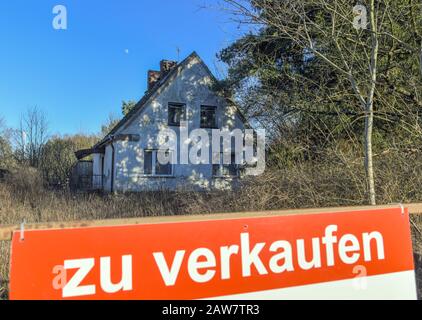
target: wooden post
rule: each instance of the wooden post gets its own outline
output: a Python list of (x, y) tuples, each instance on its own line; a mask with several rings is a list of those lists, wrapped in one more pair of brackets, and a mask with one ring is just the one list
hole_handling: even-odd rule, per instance
[[(151, 224), (177, 222), (198, 221), (217, 220), (243, 218), (263, 217), (268, 216), (296, 215), (303, 214), (334, 213), (338, 213), (350, 211), (368, 210), (388, 208), (400, 207), (400, 204), (392, 205), (368, 206), (335, 207), (325, 208), (294, 209), (288, 210), (253, 211), (247, 212), (226, 213), (206, 214), (198, 215), (162, 216), (118, 219), (100, 220), (72, 221), (66, 222), (50, 222), (30, 224), (25, 224), (25, 230), (56, 229), (65, 229), (91, 227), (126, 225)], [(0, 241), (7, 241), (12, 239), (12, 235), (14, 231), (20, 230), (20, 223), (13, 225), (8, 225), (0, 226)], [(404, 204), (404, 207), (409, 209), (409, 214), (422, 214), (422, 203), (414, 203), (412, 204)]]

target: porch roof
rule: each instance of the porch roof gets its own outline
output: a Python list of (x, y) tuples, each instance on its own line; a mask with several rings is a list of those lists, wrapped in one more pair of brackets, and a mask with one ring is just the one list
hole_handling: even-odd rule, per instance
[(104, 148), (92, 148), (88, 149), (85, 149), (79, 150), (74, 153), (77, 159), (80, 160), (92, 154), (101, 153), (99, 154), (104, 154), (105, 150)]

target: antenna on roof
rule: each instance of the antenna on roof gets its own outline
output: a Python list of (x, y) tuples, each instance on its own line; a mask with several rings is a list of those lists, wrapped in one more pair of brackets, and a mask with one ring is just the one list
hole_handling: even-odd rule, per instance
[(181, 61), (180, 60), (180, 49), (177, 45), (176, 48), (177, 58), (177, 62)]

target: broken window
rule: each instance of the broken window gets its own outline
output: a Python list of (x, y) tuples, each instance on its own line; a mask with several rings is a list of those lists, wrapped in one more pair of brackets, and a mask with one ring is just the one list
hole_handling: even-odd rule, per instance
[(217, 128), (217, 121), (216, 114), (217, 108), (214, 106), (201, 106), (200, 125), (201, 128)]
[(169, 103), (168, 110), (168, 125), (171, 126), (180, 126), (180, 122), (186, 120), (186, 113), (185, 111), (186, 107), (184, 104), (174, 103)]
[(236, 154), (234, 153), (231, 154), (231, 159), (230, 163), (226, 164), (224, 162), (224, 153), (220, 153), (220, 160), (219, 164), (213, 164), (212, 171), (213, 176), (218, 177), (234, 177), (239, 176), (239, 166), (236, 162)]
[[(154, 176), (171, 176), (173, 173), (173, 167), (171, 162), (172, 160), (172, 152), (167, 150), (168, 151), (160, 150), (144, 150), (144, 174)], [(160, 163), (160, 159), (168, 161), (165, 164), (163, 160), (162, 163)]]
[[(163, 151), (159, 150), (158, 152), (157, 150), (157, 160), (155, 164), (156, 171), (155, 174), (158, 175), (172, 175), (171, 155), (170, 151)], [(160, 159), (161, 159), (165, 160), (163, 162), (169, 161), (166, 163), (160, 163)], [(159, 157), (161, 153), (162, 157)]]

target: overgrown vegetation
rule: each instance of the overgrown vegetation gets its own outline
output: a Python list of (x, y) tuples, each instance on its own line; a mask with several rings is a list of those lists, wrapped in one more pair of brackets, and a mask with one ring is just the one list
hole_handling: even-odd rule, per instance
[(263, 0), (224, 0), (226, 11), (232, 12), (234, 20), (251, 28), (252, 32), (240, 38), (218, 55), (229, 67), (227, 76), (220, 84), (220, 88), (229, 98), (233, 97), (254, 124), (266, 128), (272, 141), (271, 147), (273, 155), (283, 162), (288, 159), (323, 157), (326, 148), (349, 148), (362, 155), (366, 177), (366, 191), (368, 203), (375, 204), (377, 187), (383, 185), (376, 181), (373, 168), (374, 156), (391, 148), (420, 149), (421, 144), (422, 70), (422, 9), (420, 1), (394, 0), (371, 0), (359, 1), (368, 24), (355, 25), (356, 12), (353, 3), (347, 0), (330, 1), (324, 0), (301, 0), (285, 1)]
[[(227, 77), (217, 84), (215, 89), (236, 102), (253, 127), (267, 129), (268, 149), (267, 170), (262, 176), (245, 179), (239, 189), (232, 192), (192, 193), (180, 191), (121, 195), (71, 194), (66, 189), (68, 171), (75, 161), (74, 151), (90, 146), (115, 126), (119, 119), (111, 115), (97, 136), (51, 137), (47, 135), (47, 121), (38, 108), (32, 108), (23, 116), (18, 129), (10, 130), (0, 121), (0, 167), (11, 172), (0, 185), (0, 224), (27, 222), (58, 221), (204, 213), (371, 204), (422, 202), (422, 128), (421, 123), (422, 93), (422, 19), (420, 1), (388, 0), (370, 0), (360, 1), (368, 10), (368, 26), (357, 30), (353, 27), (354, 13), (351, 1), (302, 0), (290, 1), (258, 0), (224, 0), (236, 21), (251, 26), (251, 31), (220, 52), (219, 58), (228, 65)], [(422, 217), (411, 217), (420, 296), (422, 279)], [(0, 244), (0, 296), (5, 294), (8, 270), (8, 242)], [(122, 104), (123, 115), (130, 111), (136, 103), (129, 101)]]
[[(64, 191), (52, 191), (40, 187), (40, 175), (33, 169), (21, 170), (9, 176), (4, 183), (0, 183), (0, 224), (17, 224), (23, 221), (30, 222), (85, 220), (170, 215), (200, 214), (223, 212), (335, 206), (342, 205), (360, 205), (366, 203), (364, 170), (361, 159), (333, 150), (325, 162), (315, 161), (301, 161), (292, 166), (268, 169), (263, 176), (245, 179), (241, 188), (232, 192), (192, 193), (181, 190), (177, 192), (158, 192), (120, 195), (74, 194)], [(378, 198), (380, 203), (422, 202), (422, 153), (404, 154), (396, 149), (376, 156), (375, 172), (379, 186)], [(422, 217), (412, 216), (415, 259), (418, 263), (418, 278), (420, 290), (422, 282), (422, 234)], [(0, 282), (7, 286), (9, 242), (2, 242), (0, 246)]]

